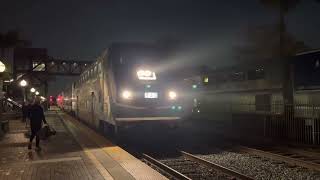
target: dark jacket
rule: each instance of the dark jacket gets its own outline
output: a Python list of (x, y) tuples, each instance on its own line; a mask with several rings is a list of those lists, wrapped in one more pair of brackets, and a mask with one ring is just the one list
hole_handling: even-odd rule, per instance
[(45, 123), (47, 123), (45, 119), (43, 108), (39, 105), (35, 104), (36, 105), (32, 105), (29, 110), (30, 120), (30, 125), (32, 130), (36, 130), (37, 131), (41, 129), (42, 125), (42, 120)]
[(23, 105), (22, 108), (23, 117), (28, 117), (29, 111), (30, 106), (27, 105)]

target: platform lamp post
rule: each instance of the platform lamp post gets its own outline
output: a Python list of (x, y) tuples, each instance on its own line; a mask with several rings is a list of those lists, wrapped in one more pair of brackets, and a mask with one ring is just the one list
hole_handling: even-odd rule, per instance
[(23, 99), (25, 103), (26, 101), (26, 95), (25, 88), (28, 84), (26, 80), (22, 79), (24, 80), (19, 81), (21, 82), (19, 83), (22, 88), (23, 94)]
[[(6, 68), (5, 64), (1, 61), (0, 62), (0, 92), (2, 93), (3, 85), (2, 73), (6, 70)], [(2, 96), (2, 95), (1, 93), (0, 99)]]
[(32, 98), (36, 97), (35, 96), (34, 93), (35, 95), (36, 89), (32, 87), (30, 90), (31, 94), (32, 94)]

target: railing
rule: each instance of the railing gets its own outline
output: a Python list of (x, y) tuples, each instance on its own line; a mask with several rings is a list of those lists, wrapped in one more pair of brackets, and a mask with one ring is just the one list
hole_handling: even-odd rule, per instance
[[(251, 122), (246, 121), (246, 127), (254, 124), (263, 127), (263, 135), (267, 137), (272, 137), (278, 139), (288, 140), (301, 143), (311, 144), (315, 144), (320, 145), (320, 105), (308, 104), (298, 104), (290, 105), (278, 103), (271, 104), (263, 105), (255, 104), (232, 104), (233, 121), (241, 121), (241, 119), (250, 119)], [(261, 121), (259, 122), (252, 122), (254, 121)]]

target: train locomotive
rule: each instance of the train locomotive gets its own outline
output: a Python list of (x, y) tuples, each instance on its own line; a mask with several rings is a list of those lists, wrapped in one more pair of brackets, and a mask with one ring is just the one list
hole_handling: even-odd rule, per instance
[(79, 79), (74, 82), (61, 92), (57, 98), (57, 105), (79, 118), (89, 126), (105, 131), (112, 131), (118, 134), (121, 129), (148, 124), (155, 125), (159, 123), (171, 126), (177, 126), (192, 109), (188, 105), (189, 100), (183, 81), (179, 76), (177, 72), (170, 71), (163, 67), (165, 57), (164, 53), (155, 46), (142, 44), (130, 43), (113, 44), (98, 57), (96, 62), (91, 65), (80, 75)]

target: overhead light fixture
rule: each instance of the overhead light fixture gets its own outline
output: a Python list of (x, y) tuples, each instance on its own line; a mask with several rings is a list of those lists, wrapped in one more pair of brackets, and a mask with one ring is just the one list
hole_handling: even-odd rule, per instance
[(28, 85), (26, 84), (28, 84), (26, 80), (21, 80), (19, 84), (20, 84), (20, 86), (24, 87)]
[(31, 88), (30, 90), (33, 94), (36, 90), (35, 88)]

